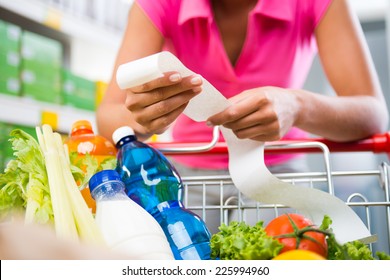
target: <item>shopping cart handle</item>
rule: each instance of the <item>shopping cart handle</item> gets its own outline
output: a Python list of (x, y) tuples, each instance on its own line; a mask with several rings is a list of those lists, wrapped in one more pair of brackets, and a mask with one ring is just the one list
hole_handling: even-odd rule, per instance
[[(319, 152), (319, 149), (315, 147), (298, 148), (290, 144), (294, 143), (309, 142), (319, 142), (324, 144), (329, 148), (330, 152), (362, 152), (387, 153), (390, 159), (390, 132), (386, 132), (387, 133), (373, 135), (372, 137), (356, 141), (346, 142), (336, 142), (321, 138), (303, 138), (291, 140), (285, 140), (269, 142), (265, 143), (265, 153), (300, 153), (298, 152), (308, 153)], [(209, 143), (199, 142), (195, 143), (183, 142), (151, 142), (150, 145), (158, 149), (166, 155), (196, 154), (200, 153), (209, 154), (227, 154), (227, 144), (224, 142), (218, 142), (218, 130), (214, 130), (213, 140)]]
[(385, 153), (390, 154), (390, 131), (382, 134), (376, 134), (368, 138), (356, 141), (348, 142), (336, 142), (332, 141), (322, 138), (315, 138), (311, 140), (321, 142), (328, 146), (329, 150), (332, 152), (366, 152), (381, 153)]

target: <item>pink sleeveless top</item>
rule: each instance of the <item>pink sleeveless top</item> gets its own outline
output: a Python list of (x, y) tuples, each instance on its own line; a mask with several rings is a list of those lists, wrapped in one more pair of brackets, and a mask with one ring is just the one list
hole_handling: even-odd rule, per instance
[[(213, 18), (212, 11), (209, 0), (163, 0), (156, 1), (144, 0), (136, 0), (137, 3), (165, 38), (164, 49), (169, 51), (176, 55), (186, 67), (201, 75), (206, 79), (227, 98), (231, 97), (245, 90), (257, 87), (268, 86), (274, 86), (286, 88), (302, 88), (317, 50), (314, 35), (314, 31), (332, 0), (259, 0), (256, 6), (249, 14), (247, 35), (243, 48), (235, 66), (231, 64), (225, 50), (216, 24)], [(206, 142), (212, 139), (212, 128), (208, 127), (203, 123), (194, 122), (183, 114), (177, 120), (172, 130), (173, 141), (184, 142)], [(196, 156), (177, 156), (174, 160), (190, 167), (212, 169), (227, 169), (228, 157), (223, 155), (198, 155)], [(296, 154), (267, 154), (264, 161), (268, 166), (282, 163), (296, 156)], [(304, 138), (307, 134), (297, 128), (293, 128), (285, 135), (284, 139)]]

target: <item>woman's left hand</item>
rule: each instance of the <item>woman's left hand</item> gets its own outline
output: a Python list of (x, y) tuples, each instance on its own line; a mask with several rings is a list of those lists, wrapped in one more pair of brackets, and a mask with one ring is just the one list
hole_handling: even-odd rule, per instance
[(273, 141), (281, 139), (294, 124), (297, 120), (300, 106), (297, 97), (292, 90), (290, 90), (274, 87), (262, 87), (245, 91), (229, 99), (231, 105), (223, 111), (208, 118), (207, 123), (210, 125), (221, 125), (232, 130), (239, 139), (244, 139), (248, 138), (253, 140), (262, 141)]

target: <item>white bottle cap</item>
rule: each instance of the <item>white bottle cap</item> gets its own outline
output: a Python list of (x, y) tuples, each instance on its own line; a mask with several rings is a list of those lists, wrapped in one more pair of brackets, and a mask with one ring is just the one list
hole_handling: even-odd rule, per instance
[(124, 127), (118, 127), (120, 128), (116, 129), (112, 135), (112, 138), (115, 144), (116, 144), (124, 137), (128, 136), (135, 135), (134, 131), (131, 127), (127, 126), (122, 126)]

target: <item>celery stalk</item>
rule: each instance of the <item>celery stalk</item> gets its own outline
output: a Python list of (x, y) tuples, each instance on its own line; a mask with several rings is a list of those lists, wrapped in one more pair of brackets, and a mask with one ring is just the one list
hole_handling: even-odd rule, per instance
[[(36, 199), (33, 199), (32, 195), (27, 195), (26, 211), (25, 216), (25, 222), (26, 224), (33, 223), (35, 220), (35, 214), (40, 205), (39, 204)], [(26, 192), (29, 192), (31, 189), (31, 187), (29, 186), (33, 180), (31, 179), (32, 175), (30, 172), (29, 177), (29, 183), (28, 183), (26, 188)], [(43, 190), (39, 190), (38, 194), (36, 192), (38, 191), (35, 191), (34, 195), (40, 195), (41, 195), (42, 191)]]
[(41, 130), (38, 126), (36, 129), (37, 137), (45, 158), (45, 162), (48, 178), (54, 218), (55, 230), (58, 237), (67, 239), (78, 240), (78, 234), (76, 226), (74, 222), (72, 210), (65, 184), (63, 178), (62, 166), (60, 164), (60, 157), (55, 142), (52, 129), (49, 125), (43, 125)]
[(59, 153), (60, 159), (60, 163), (61, 169), (63, 173), (63, 178), (70, 201), (72, 208), (74, 218), (80, 238), (84, 241), (97, 244), (104, 244), (103, 237), (96, 223), (92, 214), (80, 192), (76, 182), (71, 172), (70, 162), (66, 146), (64, 146), (60, 135), (58, 133), (54, 133), (55, 143), (56, 141), (56, 147)]

